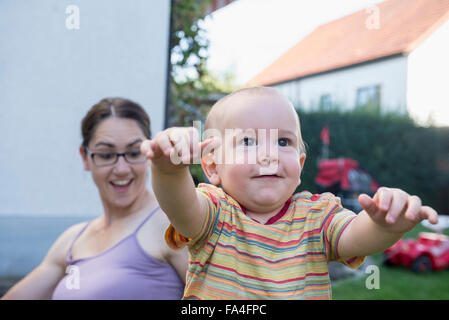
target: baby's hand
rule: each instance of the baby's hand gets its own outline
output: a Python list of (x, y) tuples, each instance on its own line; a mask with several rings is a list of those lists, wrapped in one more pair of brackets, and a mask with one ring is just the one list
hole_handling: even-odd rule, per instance
[(192, 127), (173, 127), (160, 132), (151, 140), (147, 140), (143, 141), (140, 148), (142, 154), (152, 161), (152, 165), (156, 166), (159, 169), (168, 172), (187, 166), (192, 163), (200, 163), (201, 151), (207, 146), (212, 147), (214, 146), (210, 143), (217, 140), (210, 139), (200, 142), (199, 134), (196, 128)]
[(428, 219), (430, 223), (435, 224), (438, 222), (438, 215), (436, 211), (430, 207), (426, 206), (422, 206), (421, 199), (416, 196), (411, 196), (405, 192), (399, 189), (381, 187), (372, 198), (365, 194), (359, 195), (359, 202), (362, 207), (370, 216), (373, 221), (378, 225), (382, 227), (387, 231), (397, 233), (404, 233), (410, 230), (424, 219)]

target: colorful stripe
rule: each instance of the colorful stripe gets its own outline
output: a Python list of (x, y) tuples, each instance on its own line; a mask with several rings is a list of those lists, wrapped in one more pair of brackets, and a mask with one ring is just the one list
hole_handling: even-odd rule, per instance
[[(199, 235), (193, 239), (188, 239), (179, 234), (171, 225), (166, 233), (166, 241), (171, 248), (177, 249), (189, 244), (190, 260), (184, 299), (331, 299), (331, 287), (328, 271), (328, 262), (338, 260), (337, 246), (341, 234), (356, 215), (342, 207), (339, 199), (329, 193), (313, 196), (308, 192), (302, 192), (294, 195), (285, 214), (273, 223), (268, 225), (260, 224), (245, 215), (238, 203), (219, 188), (206, 184), (201, 184), (197, 190), (204, 195), (208, 203), (208, 210), (204, 224)], [(355, 257), (342, 262), (353, 268), (363, 264), (364, 257)]]

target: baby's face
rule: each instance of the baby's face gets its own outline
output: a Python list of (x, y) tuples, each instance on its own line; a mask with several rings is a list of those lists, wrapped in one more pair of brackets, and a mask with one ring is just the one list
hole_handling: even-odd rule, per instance
[(244, 94), (233, 98), (225, 104), (229, 105), (224, 113), (221, 122), (224, 135), (224, 140), (221, 147), (216, 154), (222, 160), (216, 162), (216, 170), (222, 188), (249, 211), (259, 213), (270, 212), (282, 207), (300, 183), (300, 176), (306, 155), (300, 149), (301, 143), (296, 113), (290, 103), (283, 97), (271, 94), (264, 95)]

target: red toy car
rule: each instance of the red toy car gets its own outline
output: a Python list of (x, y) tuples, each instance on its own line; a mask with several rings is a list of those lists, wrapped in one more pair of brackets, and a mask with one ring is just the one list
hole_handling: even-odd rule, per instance
[(402, 265), (416, 272), (421, 273), (429, 272), (433, 270), (441, 270), (449, 267), (449, 237), (445, 235), (441, 234), (426, 232), (421, 232), (416, 240), (414, 239), (409, 239), (399, 240), (396, 244), (384, 251), (385, 257), (384, 263), (389, 266), (398, 265)]
[(363, 210), (358, 201), (358, 196), (363, 193), (373, 196), (379, 187), (378, 183), (373, 178), (373, 177), (360, 167), (358, 161), (348, 158), (340, 158), (338, 159), (329, 159), (321, 160), (318, 165), (318, 173), (315, 178), (315, 182), (318, 188), (318, 193), (330, 192), (337, 196), (341, 199), (343, 207), (344, 207), (357, 213)]

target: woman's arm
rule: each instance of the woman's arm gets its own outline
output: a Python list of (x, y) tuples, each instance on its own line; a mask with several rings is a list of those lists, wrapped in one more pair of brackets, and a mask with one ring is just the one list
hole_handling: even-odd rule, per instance
[(186, 276), (189, 264), (188, 259), (189, 261), (187, 247), (185, 247), (180, 250), (176, 251), (171, 251), (169, 257), (169, 262), (177, 272), (184, 283), (185, 285), (186, 280)]
[(82, 223), (73, 226), (68, 229), (57, 239), (49, 250), (42, 263), (10, 289), (1, 299), (26, 300), (51, 299), (54, 290), (60, 280), (64, 277), (66, 270), (66, 265), (65, 258), (71, 242), (84, 224)]

